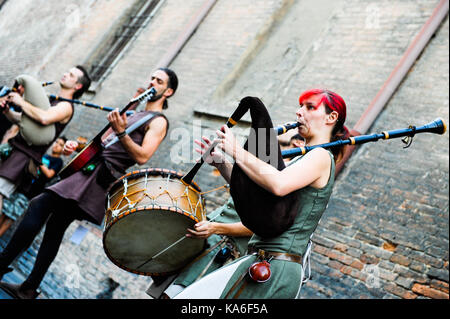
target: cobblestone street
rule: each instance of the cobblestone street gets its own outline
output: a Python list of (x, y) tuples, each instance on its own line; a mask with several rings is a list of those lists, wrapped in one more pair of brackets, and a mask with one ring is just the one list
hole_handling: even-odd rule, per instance
[[(144, 168), (165, 168), (182, 173), (188, 172), (195, 163), (194, 140), (203, 136), (214, 136), (244, 96), (257, 96), (264, 102), (275, 125), (295, 120), (299, 93), (314, 87), (328, 88), (343, 95), (347, 105), (347, 128), (354, 128), (386, 83), (441, 2), (437, 0), (348, 0), (260, 0), (256, 6), (253, 0), (217, 0), (173, 57), (169, 66), (178, 73), (180, 85), (165, 114), (170, 122), (167, 136), (150, 160), (142, 166), (132, 166), (128, 171)], [(311, 260), (312, 277), (302, 288), (301, 299), (449, 299), (449, 131), (442, 135), (429, 133), (416, 134), (408, 149), (400, 139), (389, 139), (357, 146), (336, 179), (330, 201), (314, 233)], [(112, 42), (127, 36), (125, 31), (132, 28), (135, 32), (107, 67), (107, 72), (96, 80), (83, 98), (92, 103), (120, 108), (126, 105), (139, 87), (147, 87), (150, 74), (182, 40), (208, 2), (204, 0), (181, 1), (177, 0), (158, 1), (151, 14), (147, 14), (138, 28), (130, 24), (146, 2), (142, 0), (22, 1), (0, 1), (0, 85), (11, 86), (16, 75), (28, 73), (43, 81), (52, 81), (69, 67), (80, 64), (94, 67), (108, 53)], [(146, 292), (153, 281), (151, 277), (134, 274), (118, 267), (106, 256), (103, 244), (103, 228), (87, 221), (76, 220), (67, 229), (61, 246), (40, 287), (40, 299), (153, 299)], [(440, 117), (449, 126), (449, 21), (447, 14), (371, 125), (367, 134), (423, 125)], [(77, 105), (72, 121), (62, 133), (71, 140), (81, 136), (89, 140), (107, 123), (106, 112)], [(220, 189), (204, 195), (206, 212), (210, 213), (225, 203), (229, 195), (217, 170), (205, 164), (194, 179), (203, 192)], [(5, 275), (3, 281), (21, 284), (31, 271), (42, 237), (42, 230), (34, 242), (12, 265), (14, 271)], [(233, 130), (240, 142), (248, 135), (249, 119), (245, 117)], [(0, 239), (0, 250), (4, 249), (17, 225), (17, 221)], [(55, 93), (57, 84), (45, 88), (48, 93)], [(10, 299), (8, 295), (0, 290), (0, 299)], [(64, 157), (66, 164), (72, 157)]]

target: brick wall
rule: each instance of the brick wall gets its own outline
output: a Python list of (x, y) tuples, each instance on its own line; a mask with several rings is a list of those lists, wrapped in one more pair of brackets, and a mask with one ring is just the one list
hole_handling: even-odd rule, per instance
[[(0, 38), (3, 43), (8, 45), (3, 46), (0, 55), (0, 81), (9, 85), (20, 72), (31, 74), (45, 81), (58, 81), (62, 73), (75, 64), (82, 64), (89, 54), (102, 39), (107, 30), (120, 18), (122, 13), (134, 2), (118, 0), (113, 3), (107, 0), (59, 1), (32, 1), (27, 0), (19, 2), (7, 1), (0, 12)], [(55, 91), (57, 86), (48, 88)]]
[[(304, 290), (304, 297), (324, 296), (342, 298), (448, 298), (448, 136), (425, 135), (416, 137), (410, 148), (403, 150), (400, 140), (363, 145), (353, 157), (337, 183), (330, 205), (316, 233), (313, 260), (316, 276)], [(350, 68), (345, 59), (340, 59), (339, 71), (334, 74), (342, 74), (341, 68), (365, 73), (364, 77), (344, 72), (341, 83), (332, 83), (349, 96), (350, 123), (361, 114), (359, 107), (367, 106), (387, 76), (434, 7), (437, 2), (430, 2), (428, 8), (408, 2), (412, 9), (408, 15), (401, 2), (399, 10), (384, 9), (376, 39), (383, 39), (383, 46), (369, 38), (362, 42), (356, 36), (349, 46), (353, 51), (358, 69)], [(448, 18), (415, 65), (391, 101), (371, 128), (373, 132), (427, 123), (439, 116), (448, 122), (448, 90), (443, 88), (448, 87)], [(377, 54), (369, 59), (367, 47), (370, 42), (381, 47), (370, 50), (370, 55)], [(342, 29), (334, 27), (331, 36), (343, 33)], [(337, 16), (337, 22), (344, 18)], [(334, 60), (328, 56), (328, 63)], [(355, 30), (363, 30), (355, 25)], [(365, 82), (368, 78), (372, 86)], [(363, 85), (360, 91), (354, 90)]]
[[(192, 125), (197, 125), (196, 137), (204, 122), (200, 119), (195, 123), (192, 111), (196, 103), (210, 94), (231, 68), (268, 18), (281, 5), (279, 1), (267, 1), (261, 6), (253, 7), (240, 1), (219, 1), (171, 67), (177, 71), (180, 81), (178, 92), (170, 101), (170, 107), (167, 114), (171, 121), (171, 131), (157, 153), (146, 166), (161, 167), (184, 171), (192, 167), (193, 155), (189, 146), (190, 153), (187, 159), (179, 165), (169, 162), (171, 145), (177, 141), (178, 136), (170, 133), (177, 128), (185, 129), (190, 134), (187, 138), (190, 144), (194, 135)], [(43, 296), (51, 298), (94, 298), (107, 289), (111, 279), (120, 285), (112, 292), (112, 298), (148, 298), (144, 291), (152, 280), (148, 277), (138, 276), (125, 272), (112, 264), (104, 254), (101, 241), (101, 231), (93, 225), (81, 224), (91, 230), (78, 247), (69, 240), (80, 223), (74, 223), (68, 230), (62, 246), (42, 285)], [(204, 1), (191, 1), (187, 3), (177, 0), (165, 1), (160, 10), (139, 37), (130, 47), (111, 74), (95, 92), (92, 102), (104, 105), (121, 107), (126, 104), (135, 91), (137, 87), (146, 85), (152, 71), (173, 42), (203, 5)], [(40, 61), (34, 68), (40, 69), (40, 74), (44, 79), (56, 69), (61, 73), (68, 67), (88, 57), (96, 43), (100, 43), (110, 26), (103, 24), (101, 12), (113, 16), (116, 20), (120, 19), (122, 11), (127, 9), (124, 2), (119, 10), (106, 2), (103, 6), (97, 5), (89, 11), (89, 16), (99, 16), (94, 20), (86, 19), (82, 26), (84, 30), (89, 30), (88, 34), (78, 31), (60, 41), (66, 45), (58, 45), (62, 53), (46, 59), (45, 68)], [(82, 135), (90, 139), (105, 122), (106, 113), (86, 108), (77, 107), (74, 119), (64, 134), (70, 138)], [(39, 243), (39, 238), (15, 265), (25, 274), (29, 272)], [(211, 180), (212, 169), (205, 167), (205, 172), (199, 173), (199, 183), (206, 179), (202, 189), (207, 190), (224, 184), (218, 177)], [(206, 202), (209, 211), (223, 202), (227, 194), (218, 192), (218, 196), (208, 196)], [(72, 280), (74, 276), (80, 279), (80, 289), (70, 289), (66, 286), (62, 287), (60, 283)], [(76, 275), (68, 265), (76, 265), (80, 276)], [(21, 68), (17, 65), (11, 73), (21, 72)], [(210, 125), (214, 130), (216, 125), (213, 119)], [(9, 231), (2, 243), (11, 235)], [(213, 53), (217, 50), (221, 52), (220, 56)], [(31, 33), (30, 38), (34, 39), (36, 35)], [(64, 68), (59, 65), (64, 62)], [(204, 81), (197, 80), (204, 77)], [(40, 14), (38, 9), (36, 16)]]
[[(193, 166), (192, 139), (211, 134), (226, 120), (214, 115), (229, 116), (243, 96), (250, 95), (260, 96), (270, 109), (274, 123), (282, 123), (293, 119), (299, 92), (314, 86), (327, 87), (342, 95), (348, 104), (348, 127), (353, 126), (379, 90), (437, 4), (437, 0), (415, 1), (314, 1), (268, 0), (259, 2), (227, 0), (218, 1), (171, 66), (179, 75), (180, 85), (166, 113), (170, 121), (170, 132), (160, 148), (145, 167), (161, 167), (185, 172)], [(410, 148), (404, 150), (399, 139), (362, 145), (354, 154), (339, 177), (330, 203), (315, 234), (312, 261), (313, 277), (302, 290), (303, 298), (448, 298), (448, 132), (443, 136), (424, 134), (416, 136)], [(131, 4), (127, 1), (85, 1), (78, 7), (82, 21), (75, 30), (65, 31), (66, 19), (76, 8), (51, 1), (59, 11), (37, 2), (23, 1), (20, 7), (12, 7), (7, 1), (0, 12), (0, 29), (8, 28), (0, 36), (7, 49), (0, 52), (0, 80), (7, 83), (24, 70), (47, 80), (56, 76), (72, 65), (85, 61)], [(63, 244), (42, 285), (44, 298), (148, 298), (144, 291), (152, 279), (127, 273), (113, 265), (103, 253), (100, 228), (84, 223), (74, 223), (67, 232)], [(201, 7), (204, 1), (167, 0), (93, 96), (85, 96), (95, 103), (120, 107), (125, 105), (137, 87), (145, 84), (159, 60)], [(439, 116), (448, 124), (448, 17), (370, 130), (374, 132), (424, 124)], [(71, 138), (81, 135), (91, 138), (106, 122), (105, 113), (77, 106), (77, 114), (65, 133)], [(208, 165), (198, 172), (195, 180), (204, 191), (224, 184)], [(24, 274), (29, 273), (39, 240), (15, 264)], [(206, 209), (210, 211), (225, 201), (227, 193), (219, 191), (207, 196)], [(90, 230), (79, 245), (72, 243), (70, 238), (80, 224)], [(18, 35), (17, 21), (28, 20), (31, 27)], [(242, 138), (246, 133), (246, 124), (232, 129)], [(70, 279), (79, 279), (80, 288), (70, 289)], [(5, 62), (12, 55), (18, 55), (17, 61)], [(0, 241), (4, 246), (10, 232)], [(184, 146), (188, 153), (178, 152)], [(46, 19), (53, 19), (51, 24), (45, 23)]]

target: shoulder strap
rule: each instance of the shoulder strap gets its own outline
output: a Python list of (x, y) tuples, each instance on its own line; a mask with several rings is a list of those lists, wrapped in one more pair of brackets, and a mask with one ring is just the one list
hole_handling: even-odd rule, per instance
[[(155, 116), (160, 114), (158, 113), (150, 113), (134, 123), (125, 130), (127, 134), (129, 134), (138, 128), (149, 120), (153, 118)], [(118, 141), (119, 139), (116, 137), (108, 143), (105, 147), (106, 148), (107, 148)]]

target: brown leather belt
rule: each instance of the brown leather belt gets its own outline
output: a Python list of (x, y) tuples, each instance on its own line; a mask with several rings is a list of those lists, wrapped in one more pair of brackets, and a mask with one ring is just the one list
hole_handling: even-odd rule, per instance
[[(247, 254), (252, 256), (253, 254), (258, 256), (260, 260), (267, 260), (269, 261), (273, 259), (277, 260), (288, 261), (297, 263), (302, 264), (302, 256), (288, 253), (276, 252), (266, 251), (261, 249), (257, 249), (253, 247), (249, 247)], [(230, 297), (232, 292), (237, 288), (240, 283), (241, 283), (248, 272), (244, 271), (227, 293), (224, 298), (226, 299)], [(247, 285), (247, 281), (244, 281), (239, 290), (235, 294), (232, 298), (238, 298)]]
[(269, 260), (271, 259), (287, 261), (295, 262), (301, 264), (302, 264), (302, 256), (288, 253), (276, 252), (266, 251), (261, 249), (257, 249), (252, 247), (248, 249), (248, 254), (255, 254), (265, 260)]

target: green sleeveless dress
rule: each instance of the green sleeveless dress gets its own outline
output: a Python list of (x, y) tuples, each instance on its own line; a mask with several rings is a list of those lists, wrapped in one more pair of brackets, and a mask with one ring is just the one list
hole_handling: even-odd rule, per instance
[[(327, 206), (334, 185), (335, 165), (332, 153), (329, 152), (332, 164), (329, 179), (327, 185), (322, 188), (318, 189), (308, 186), (302, 189), (299, 196), (300, 204), (298, 213), (292, 226), (280, 236), (268, 239), (253, 235), (249, 242), (248, 246), (258, 249), (262, 249), (266, 251), (279, 252), (301, 255), (303, 256), (306, 250), (310, 237), (315, 230), (323, 213)], [(248, 299), (292, 299), (296, 297), (300, 285), (301, 265), (292, 261), (271, 260), (271, 277), (267, 282), (261, 283), (254, 282), (247, 274), (238, 286), (234, 288), (229, 298), (232, 298), (245, 281), (246, 286), (237, 298)], [(251, 256), (238, 267), (227, 284), (220, 298), (224, 298), (240, 276), (257, 260), (257, 256)], [(288, 163), (291, 165), (301, 159), (301, 156)]]
[[(187, 287), (197, 280), (214, 271), (223, 266), (221, 262), (216, 260), (216, 255), (225, 243), (225, 240), (230, 241), (238, 252), (240, 256), (244, 255), (247, 250), (249, 237), (230, 237), (213, 234), (207, 240), (206, 250), (212, 249), (210, 252), (186, 266), (179, 274), (174, 281), (174, 284), (181, 285)], [(234, 207), (234, 203), (230, 195), (230, 197), (226, 203), (209, 214), (208, 219), (212, 218), (214, 222), (225, 223), (236, 223), (241, 221)], [(223, 243), (216, 246), (219, 242)]]

